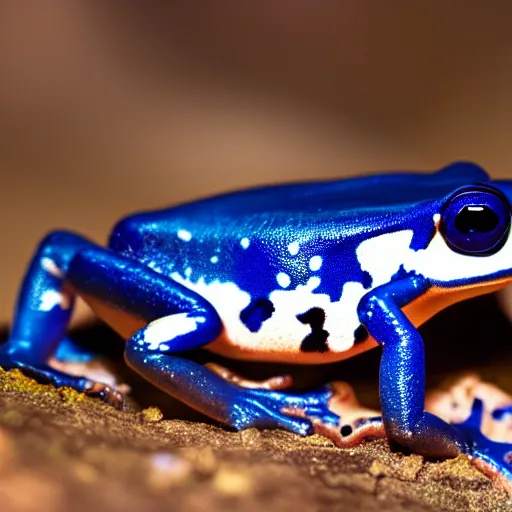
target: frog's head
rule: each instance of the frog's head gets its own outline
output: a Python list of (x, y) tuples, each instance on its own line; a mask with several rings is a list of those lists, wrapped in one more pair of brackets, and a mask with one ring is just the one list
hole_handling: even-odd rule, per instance
[[(460, 186), (441, 201), (438, 205), (434, 220), (437, 227), (435, 235), (426, 248), (417, 252), (413, 257), (414, 263), (410, 261), (410, 267), (424, 275), (443, 287), (472, 287), (485, 288), (499, 283), (503, 285), (512, 280), (512, 181), (488, 181)], [(486, 292), (482, 288), (479, 293)]]

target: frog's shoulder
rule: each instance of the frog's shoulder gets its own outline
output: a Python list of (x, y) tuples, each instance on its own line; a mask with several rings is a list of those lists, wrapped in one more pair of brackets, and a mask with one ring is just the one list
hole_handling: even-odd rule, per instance
[(377, 174), (361, 177), (330, 181), (307, 182), (260, 187), (216, 196), (185, 204), (166, 210), (174, 213), (220, 215), (218, 216), (271, 214), (272, 212), (288, 214), (298, 213), (302, 214), (322, 212), (341, 212), (375, 207), (396, 206), (404, 204), (412, 204), (442, 198), (457, 188), (471, 183), (488, 181), (489, 177), (482, 168), (467, 162), (456, 162), (434, 173), (417, 173), (409, 172)]

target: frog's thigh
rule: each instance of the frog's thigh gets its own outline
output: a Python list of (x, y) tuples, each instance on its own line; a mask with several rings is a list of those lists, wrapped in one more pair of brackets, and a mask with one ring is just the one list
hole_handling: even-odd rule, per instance
[[(72, 260), (68, 273), (68, 280), (79, 294), (117, 331), (129, 338), (137, 333), (139, 346), (145, 346), (151, 351), (172, 340), (171, 350), (176, 351), (189, 350), (206, 345), (219, 336), (222, 327), (220, 319), (215, 310), (208, 301), (196, 293), (166, 276), (158, 273), (136, 261), (117, 254), (103, 248), (91, 248), (81, 252)], [(125, 323), (131, 321), (127, 329)]]

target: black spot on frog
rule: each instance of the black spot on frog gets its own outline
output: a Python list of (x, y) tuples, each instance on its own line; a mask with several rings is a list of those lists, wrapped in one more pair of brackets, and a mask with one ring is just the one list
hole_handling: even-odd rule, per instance
[(270, 319), (275, 310), (273, 303), (268, 298), (259, 298), (252, 301), (240, 314), (240, 319), (245, 326), (252, 332), (258, 332), (261, 328), (262, 324), (267, 320)]
[(328, 331), (324, 330), (323, 328), (325, 321), (325, 312), (322, 308), (314, 307), (304, 313), (297, 315), (297, 319), (304, 324), (309, 324), (311, 328), (311, 333), (306, 336), (302, 342), (301, 346), (301, 350), (305, 352), (327, 352), (329, 349), (327, 345), (327, 340), (329, 335)]

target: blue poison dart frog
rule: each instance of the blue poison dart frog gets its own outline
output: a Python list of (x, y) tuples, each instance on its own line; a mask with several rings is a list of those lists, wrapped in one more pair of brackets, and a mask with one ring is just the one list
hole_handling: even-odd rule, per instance
[[(42, 240), (32, 260), (22, 286), (9, 340), (0, 349), (0, 365), (5, 369), (18, 368), (38, 380), (83, 391), (118, 406), (123, 396), (112, 387), (53, 369), (47, 363), (64, 338), (76, 295), (82, 297), (95, 313), (126, 339), (125, 357), (128, 365), (156, 386), (207, 415), (238, 430), (253, 427), (278, 427), (303, 435), (313, 433), (313, 422), (341, 426), (340, 418), (328, 408), (333, 389), (328, 386), (308, 392), (288, 392), (280, 386), (250, 389), (186, 358), (184, 352), (201, 347), (231, 358), (258, 361), (321, 364), (345, 359), (381, 345), (380, 392), (383, 428), (393, 446), (430, 457), (451, 457), (474, 450), (474, 428), (453, 426), (425, 411), (425, 365), (423, 341), (416, 327), (452, 303), (499, 289), (512, 280), (512, 239), (510, 235), (512, 181), (493, 181), (476, 165), (460, 162), (431, 174), (397, 173), (342, 180), (263, 187), (217, 196), (159, 211), (141, 213), (124, 218), (114, 228), (106, 249), (70, 232), (56, 231)], [(478, 438), (479, 453), (486, 448)]]

